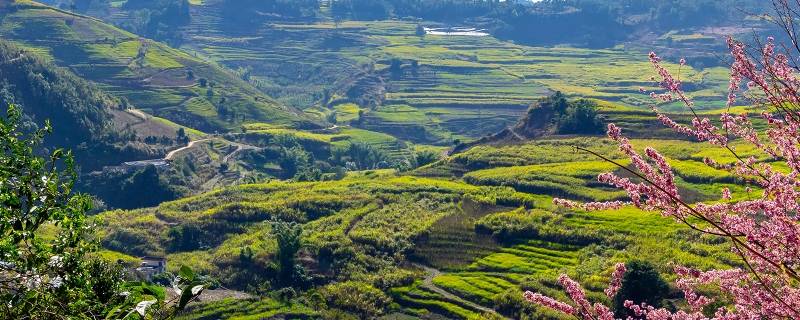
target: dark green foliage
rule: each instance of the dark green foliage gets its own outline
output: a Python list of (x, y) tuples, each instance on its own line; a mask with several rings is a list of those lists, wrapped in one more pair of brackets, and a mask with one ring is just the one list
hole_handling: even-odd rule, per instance
[(226, 27), (231, 28), (240, 28), (257, 26), (261, 22), (268, 19), (307, 19), (315, 17), (319, 9), (319, 2), (316, 0), (223, 0), (221, 13), (226, 22)]
[[(85, 214), (91, 207), (90, 197), (71, 193), (77, 176), (71, 153), (60, 149), (53, 152), (45, 159), (34, 154), (51, 128), (49, 124), (28, 134), (20, 132), (21, 111), (11, 104), (5, 118), (0, 119), (0, 145), (3, 151), (0, 155), (0, 216), (0, 254), (2, 258), (3, 280), (0, 286), (0, 314), (5, 319), (95, 319), (107, 316), (112, 318), (134, 312), (133, 308), (141, 302), (154, 298), (150, 304), (159, 306), (147, 309), (148, 319), (162, 319), (184, 308), (202, 289), (185, 290), (179, 303), (169, 311), (163, 307), (163, 291), (158, 294), (145, 285), (123, 282), (121, 266), (112, 264), (89, 255), (97, 246), (89, 241), (92, 227), (85, 219)], [(45, 226), (56, 228), (55, 236), (47, 237), (43, 235)], [(122, 296), (123, 290), (133, 293)], [(128, 319), (140, 319), (137, 314)], [(195, 287), (200, 283), (186, 283)]]
[(633, 312), (624, 307), (624, 303), (627, 299), (637, 304), (644, 303), (657, 308), (661, 307), (663, 299), (665, 299), (669, 293), (669, 287), (665, 280), (664, 281), (651, 263), (645, 261), (635, 260), (626, 264), (627, 271), (623, 278), (622, 285), (614, 301), (615, 313), (618, 318), (625, 318), (628, 316), (636, 316)]
[(538, 100), (530, 106), (528, 113), (517, 126), (517, 131), (532, 137), (548, 134), (598, 134), (603, 132), (604, 128), (604, 124), (597, 112), (597, 106), (595, 102), (583, 99), (575, 100), (569, 100), (562, 92), (556, 92), (555, 94)]
[(431, 163), (438, 161), (441, 157), (441, 155), (435, 152), (431, 151), (424, 151), (416, 154), (415, 159), (416, 157), (416, 164), (419, 168), (419, 166), (424, 166)]
[[(19, 131), (22, 117), (21, 110), (12, 105), (8, 109), (7, 116), (0, 120), (0, 145), (3, 151), (0, 155), (0, 188), (0, 255), (3, 261), (3, 279), (10, 279), (0, 284), (0, 300), (7, 302), (0, 305), (0, 313), (6, 318), (46, 318), (48, 313), (54, 313), (78, 317), (83, 315), (100, 314), (105, 307), (101, 299), (81, 299), (88, 296), (93, 296), (90, 263), (83, 257), (91, 248), (91, 244), (86, 242), (87, 224), (83, 216), (91, 207), (91, 200), (85, 196), (72, 194), (76, 174), (71, 153), (60, 149), (53, 152), (46, 158), (37, 157), (34, 152), (51, 129), (50, 125), (26, 135)], [(62, 229), (54, 239), (43, 239), (36, 231), (45, 224), (54, 224)]]
[(302, 279), (304, 273), (302, 269), (296, 262), (296, 256), (301, 247), (302, 226), (295, 223), (280, 221), (272, 222), (272, 232), (276, 237), (278, 245), (277, 257), (278, 267), (278, 272), (276, 282), (280, 287), (287, 287), (298, 284), (297, 281)]
[(24, 125), (30, 128), (47, 120), (53, 120), (53, 128), (60, 134), (48, 137), (47, 145), (76, 146), (84, 143), (84, 149), (99, 148), (100, 142), (112, 140), (125, 134), (114, 134), (110, 128), (111, 117), (107, 110), (117, 105), (115, 101), (87, 82), (62, 69), (58, 68), (0, 39), (0, 94), (0, 104), (17, 103), (25, 110), (26, 118)]
[(182, 42), (182, 38), (178, 28), (186, 25), (191, 21), (190, 10), (190, 5), (187, 0), (139, 0), (135, 1), (126, 1), (121, 8), (131, 11), (131, 15), (137, 19), (122, 24), (122, 27), (128, 30), (153, 39), (167, 42), (173, 45), (178, 45)]
[(281, 155), (279, 159), (279, 165), (281, 166), (283, 178), (290, 178), (295, 177), (298, 173), (302, 173), (306, 170), (308, 170), (311, 163), (311, 155), (300, 146), (296, 146), (288, 148), (282, 148)]
[(360, 170), (377, 169), (381, 167), (381, 165), (386, 163), (387, 156), (382, 151), (372, 147), (371, 145), (364, 143), (357, 142), (349, 144), (346, 148), (334, 148), (331, 152), (332, 155), (331, 162), (336, 165), (341, 165), (346, 167), (351, 170)]
[(391, 300), (385, 293), (367, 283), (351, 281), (329, 285), (322, 290), (324, 296), (326, 297), (328, 306), (340, 309), (357, 314), (362, 319), (372, 319), (383, 314), (385, 308), (390, 304)]
[(188, 144), (190, 140), (190, 139), (187, 135), (184, 128), (182, 127), (177, 130), (176, 137), (177, 142), (183, 144)]
[(384, 0), (339, 0), (334, 2), (333, 1), (332, 9), (334, 16), (339, 19), (349, 18), (355, 20), (382, 20), (387, 18), (390, 16), (392, 8), (390, 1)]
[(596, 104), (588, 100), (578, 100), (570, 103), (568, 107), (561, 113), (560, 117), (557, 121), (557, 129), (560, 134), (598, 134), (603, 132), (604, 128), (603, 122), (598, 116)]
[(393, 79), (399, 79), (401, 78), (403, 73), (402, 66), (402, 60), (395, 58), (390, 61), (390, 65), (389, 70)]
[(736, 17), (735, 12), (729, 9), (734, 7), (756, 12), (764, 7), (765, 2), (757, 1), (676, 0), (666, 1), (647, 0), (637, 1), (576, 0), (556, 1), (544, 1), (526, 5), (515, 3), (511, 1), (484, 0), (339, 0), (333, 3), (333, 15), (338, 20), (349, 18), (355, 20), (382, 20), (391, 17), (417, 17), (425, 20), (462, 23), (466, 20), (478, 18), (492, 22), (487, 25), (499, 36), (527, 43), (543, 44), (572, 43), (598, 47), (607, 47), (624, 40), (636, 29), (670, 29), (681, 27), (706, 25), (728, 21)]
[(154, 166), (148, 166), (130, 173), (111, 171), (87, 175), (82, 178), (81, 189), (103, 199), (111, 208), (123, 208), (128, 209), (152, 206), (162, 202), (174, 199), (182, 193), (159, 175), (158, 169)]
[(200, 249), (203, 244), (203, 239), (205, 235), (204, 231), (196, 225), (183, 225), (170, 228), (167, 233), (168, 243), (167, 249), (172, 252), (189, 251)]

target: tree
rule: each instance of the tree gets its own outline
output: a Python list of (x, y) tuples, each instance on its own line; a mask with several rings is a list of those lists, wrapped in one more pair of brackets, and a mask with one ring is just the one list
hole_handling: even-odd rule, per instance
[(417, 166), (424, 166), (426, 165), (437, 161), (440, 160), (440, 154), (437, 153), (433, 151), (424, 151), (420, 152), (415, 155), (416, 163)]
[(390, 65), (389, 69), (392, 77), (394, 79), (398, 79), (402, 77), (403, 73), (402, 64), (402, 60), (401, 60), (397, 58), (392, 58), (390, 61)]
[[(103, 301), (90, 289), (91, 275), (85, 254), (91, 250), (92, 244), (86, 241), (89, 226), (85, 220), (85, 214), (91, 207), (91, 200), (88, 196), (72, 194), (72, 188), (77, 178), (71, 153), (60, 149), (53, 152), (46, 158), (37, 157), (35, 152), (51, 129), (48, 121), (44, 127), (28, 135), (20, 131), (21, 111), (12, 104), (8, 109), (6, 117), (0, 121), (0, 143), (3, 151), (0, 156), (0, 250), (2, 277), (0, 284), (0, 300), (7, 302), (0, 305), (0, 313), (9, 318), (47, 318), (50, 313), (66, 317), (79, 317), (102, 313), (109, 301)], [(50, 241), (39, 236), (38, 229), (45, 224), (53, 224), (62, 230)], [(113, 288), (119, 283), (112, 283)]]
[(556, 124), (558, 132), (562, 134), (595, 134), (603, 132), (603, 122), (598, 116), (595, 103), (591, 101), (582, 99), (576, 101), (568, 102), (558, 118)]
[[(59, 148), (44, 158), (38, 156), (44, 137), (52, 131), (48, 121), (43, 128), (27, 133), (21, 130), (22, 113), (16, 106), (10, 104), (6, 117), (0, 120), (0, 191), (0, 300), (0, 315), (8, 319), (51, 319), (118, 318), (136, 315), (157, 319), (173, 316), (202, 292), (202, 285), (185, 277), (176, 286), (191, 290), (183, 290), (180, 301), (171, 307), (164, 306), (163, 292), (145, 285), (124, 282), (121, 268), (88, 255), (98, 247), (90, 240), (93, 227), (85, 218), (92, 205), (91, 197), (72, 193), (77, 177), (71, 152)], [(58, 230), (54, 237), (42, 237), (40, 228), (45, 225), (55, 226)], [(123, 289), (130, 294), (122, 295)]]
[(302, 226), (296, 223), (280, 221), (276, 221), (272, 223), (272, 231), (276, 238), (278, 245), (278, 251), (276, 255), (278, 262), (278, 272), (276, 281), (279, 286), (284, 287), (288, 287), (295, 284), (295, 280), (299, 279), (302, 274), (302, 270), (298, 270), (296, 262), (296, 256), (301, 247)]
[(635, 260), (626, 264), (626, 271), (622, 279), (620, 289), (614, 300), (614, 308), (617, 317), (624, 318), (636, 316), (633, 312), (624, 306), (625, 301), (635, 301), (639, 303), (643, 303), (660, 309), (662, 300), (667, 297), (669, 290), (669, 286), (655, 269), (652, 264), (646, 261)]
[(357, 169), (363, 170), (376, 168), (379, 163), (386, 160), (386, 157), (384, 153), (374, 148), (370, 145), (365, 143), (358, 142), (356, 143), (351, 143), (347, 148), (346, 154), (350, 161), (354, 163)]
[[(693, 101), (683, 92), (680, 80), (662, 65), (660, 57), (654, 53), (649, 54), (650, 62), (660, 77), (659, 84), (665, 92), (650, 94), (659, 102), (680, 102), (694, 115), (690, 125), (679, 124), (653, 107), (660, 121), (677, 132), (717, 147), (737, 160), (730, 163), (720, 163), (707, 157), (704, 162), (715, 169), (725, 170), (736, 176), (740, 184), (736, 199), (728, 187), (720, 189), (721, 200), (715, 203), (688, 204), (679, 194), (672, 168), (665, 157), (653, 148), (647, 147), (644, 156), (634, 149), (619, 127), (609, 123), (608, 135), (631, 160), (634, 168), (618, 165), (627, 175), (637, 177), (636, 181), (610, 173), (600, 174), (598, 181), (626, 190), (631, 202), (580, 203), (556, 198), (553, 203), (561, 206), (586, 210), (612, 209), (630, 205), (646, 210), (658, 211), (698, 231), (728, 240), (741, 260), (741, 268), (705, 271), (683, 266), (675, 266), (676, 286), (683, 291), (689, 309), (675, 312), (636, 301), (626, 300), (622, 305), (641, 318), (656, 319), (800, 319), (800, 243), (800, 180), (800, 143), (800, 82), (793, 60), (800, 52), (800, 47), (792, 45), (780, 46), (771, 38), (753, 50), (741, 42), (728, 38), (732, 58), (730, 88), (727, 104), (729, 108), (736, 104), (738, 95), (749, 97), (749, 104), (761, 107), (764, 127), (755, 126), (746, 115), (723, 112), (717, 125), (708, 118), (696, 114)], [(526, 292), (524, 296), (529, 301), (584, 319), (612, 319), (614, 314), (609, 308), (599, 303), (591, 304), (580, 285), (563, 274), (559, 280), (576, 306), (555, 300), (537, 293)], [(783, 30), (790, 43), (797, 43), (798, 37), (793, 31), (800, 4), (788, 1), (775, 1), (776, 16), (771, 19)], [(696, 292), (700, 286), (715, 286), (728, 303), (718, 308), (710, 317), (701, 311), (716, 300)], [(743, 158), (731, 143), (734, 138), (748, 144), (772, 162), (759, 161), (756, 157)], [(606, 292), (611, 299), (622, 281), (619, 265)], [(581, 149), (616, 164), (613, 160), (586, 149)]]
[(182, 127), (180, 127), (176, 132), (176, 138), (177, 142), (184, 144), (185, 144), (189, 143), (190, 139), (187, 135), (185, 129)]
[(282, 170), (282, 174), (284, 178), (291, 178), (296, 176), (300, 172), (307, 168), (311, 163), (311, 155), (300, 146), (294, 146), (289, 148), (283, 147), (279, 160), (279, 164)]

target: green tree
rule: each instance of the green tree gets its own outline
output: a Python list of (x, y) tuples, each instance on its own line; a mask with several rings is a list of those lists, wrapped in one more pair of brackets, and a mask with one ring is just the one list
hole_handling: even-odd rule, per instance
[(278, 262), (278, 272), (276, 281), (279, 286), (284, 287), (292, 286), (299, 277), (297, 276), (302, 276), (302, 271), (298, 269), (296, 262), (296, 256), (302, 245), (301, 240), (302, 230), (302, 226), (295, 223), (280, 221), (272, 222), (272, 231), (277, 240), (278, 246), (277, 258)]
[(617, 318), (627, 318), (627, 316), (634, 316), (629, 309), (624, 307), (624, 301), (629, 300), (638, 303), (645, 303), (651, 306), (658, 308), (662, 306), (662, 300), (667, 297), (670, 288), (666, 282), (649, 262), (636, 260), (626, 264), (627, 270), (623, 278), (621, 287), (614, 301)]
[[(7, 318), (44, 318), (50, 313), (78, 317), (101, 313), (107, 301), (103, 301), (92, 292), (88, 263), (84, 255), (92, 249), (92, 244), (86, 241), (89, 228), (83, 216), (91, 207), (91, 199), (85, 195), (72, 195), (72, 188), (77, 178), (71, 153), (60, 149), (53, 152), (46, 158), (38, 157), (35, 152), (51, 129), (49, 121), (44, 127), (29, 134), (22, 133), (19, 127), (22, 114), (19, 109), (12, 105), (8, 109), (6, 117), (0, 121), (0, 143), (3, 151), (0, 156), (0, 268), (3, 280), (0, 284), (0, 300), (7, 302), (0, 305), (0, 314)], [(44, 225), (55, 225), (59, 230), (57, 236), (51, 239), (41, 236), (39, 230)]]
[(417, 166), (423, 166), (434, 162), (440, 160), (440, 154), (437, 153), (433, 151), (423, 151), (421, 152), (420, 152), (415, 155), (416, 163)]
[[(19, 108), (10, 105), (4, 118), (0, 119), (0, 190), (0, 302), (0, 316), (5, 319), (92, 319), (109, 317), (116, 318), (162, 318), (171, 317), (202, 291), (202, 286), (186, 277), (179, 286), (191, 286), (192, 290), (184, 290), (180, 300), (174, 307), (166, 308), (163, 303), (163, 291), (122, 281), (121, 268), (88, 255), (97, 247), (90, 241), (92, 226), (85, 218), (92, 205), (91, 197), (72, 193), (77, 177), (71, 152), (58, 149), (43, 158), (36, 153), (41, 150), (44, 137), (52, 131), (49, 121), (40, 129), (27, 133), (21, 129), (22, 114)], [(54, 236), (42, 230), (44, 226), (55, 229)], [(130, 293), (126, 295), (120, 294), (123, 290)]]
[(283, 148), (279, 160), (279, 165), (283, 171), (282, 174), (284, 178), (291, 178), (311, 165), (311, 155), (298, 145), (290, 148)]
[(386, 155), (382, 152), (365, 143), (357, 142), (359, 143), (352, 143), (348, 146), (347, 153), (350, 160), (355, 164), (356, 168), (360, 170), (373, 169), (381, 162), (386, 160)]
[(604, 129), (603, 122), (598, 115), (596, 109), (596, 104), (591, 101), (582, 99), (568, 103), (568, 107), (562, 111), (561, 117), (558, 119), (557, 128), (559, 133), (566, 134), (595, 134), (602, 133)]

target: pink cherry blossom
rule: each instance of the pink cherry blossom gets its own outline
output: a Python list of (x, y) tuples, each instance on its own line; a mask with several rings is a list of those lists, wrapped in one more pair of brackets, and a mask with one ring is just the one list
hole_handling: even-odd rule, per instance
[[(731, 249), (742, 261), (742, 268), (727, 270), (701, 270), (680, 266), (675, 267), (676, 287), (682, 291), (687, 308), (675, 312), (627, 300), (623, 306), (640, 318), (674, 320), (800, 319), (800, 80), (791, 58), (799, 53), (778, 52), (795, 46), (777, 46), (771, 37), (760, 48), (752, 51), (742, 43), (729, 38), (727, 42), (732, 58), (727, 106), (735, 106), (738, 97), (747, 97), (752, 105), (763, 107), (762, 118), (765, 124), (756, 128), (747, 114), (722, 113), (718, 122), (695, 112), (693, 101), (682, 90), (682, 83), (662, 63), (662, 59), (655, 53), (649, 53), (649, 60), (659, 77), (658, 84), (664, 91), (650, 93), (656, 103), (680, 100), (693, 117), (688, 124), (679, 123), (653, 107), (659, 121), (676, 132), (721, 149), (733, 156), (734, 161), (705, 158), (702, 162), (711, 167), (730, 172), (744, 191), (743, 198), (734, 199), (730, 187), (720, 188), (720, 202), (690, 204), (685, 202), (679, 192), (669, 160), (653, 148), (646, 148), (642, 154), (634, 149), (619, 127), (613, 124), (608, 125), (608, 135), (631, 162), (631, 167), (620, 167), (629, 171), (624, 177), (611, 173), (599, 174), (598, 181), (625, 190), (630, 201), (580, 203), (565, 199), (553, 199), (555, 205), (578, 210), (606, 210), (631, 205), (644, 210), (655, 211), (710, 234), (726, 238), (732, 244)], [(526, 293), (527, 300), (584, 319), (614, 319), (609, 307), (588, 301), (582, 287), (564, 274), (558, 280), (572, 301), (570, 305), (533, 293)], [(614, 267), (606, 294), (610, 299), (618, 293), (626, 270), (623, 263)], [(761, 155), (741, 156), (730, 141), (745, 143)], [(697, 289), (702, 286), (715, 286), (722, 295), (718, 297), (703, 296)], [(726, 304), (708, 316), (702, 312), (721, 296)]]

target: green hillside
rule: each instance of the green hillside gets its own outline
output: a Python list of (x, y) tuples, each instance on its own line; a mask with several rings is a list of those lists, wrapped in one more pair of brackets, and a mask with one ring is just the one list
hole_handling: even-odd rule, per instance
[[(521, 312), (530, 312), (534, 318), (555, 316), (544, 310), (536, 310), (521, 301), (520, 291), (532, 288), (559, 296), (549, 283), (560, 271), (577, 275), (596, 299), (600, 299), (612, 264), (636, 257), (659, 262), (665, 275), (669, 274), (668, 261), (706, 268), (721, 268), (737, 260), (718, 239), (694, 236), (679, 225), (655, 214), (632, 209), (586, 213), (554, 208), (550, 203), (553, 196), (590, 201), (621, 199), (623, 194), (591, 182), (595, 174), (616, 169), (587, 155), (566, 156), (577, 144), (613, 157), (619, 157), (610, 141), (598, 138), (545, 140), (515, 145), (477, 147), (403, 176), (388, 170), (353, 173), (343, 180), (332, 182), (274, 182), (228, 188), (142, 210), (103, 213), (103, 245), (133, 255), (160, 254), (217, 278), (225, 287), (252, 291), (271, 280), (277, 247), (269, 222), (274, 219), (294, 221), (303, 226), (303, 246), (300, 262), (315, 280), (315, 290), (326, 290), (336, 283), (355, 281), (364, 292), (377, 289), (386, 293), (394, 302), (381, 312), (418, 316), (437, 314), (456, 319), (478, 317), (491, 308), (508, 317), (519, 318)], [(634, 140), (636, 146), (654, 145), (665, 153), (676, 168), (683, 198), (703, 201), (718, 198), (717, 190), (725, 185), (738, 191), (732, 180), (705, 168), (701, 161), (705, 155), (725, 160), (724, 152), (712, 150), (701, 144), (674, 140)], [(266, 299), (197, 306), (194, 310), (210, 318), (255, 314), (259, 312), (325, 314), (329, 309), (305, 310)], [(446, 178), (463, 175), (463, 179), (418, 177), (435, 173)], [(353, 308), (329, 303), (327, 308)], [(239, 313), (240, 308), (263, 311)], [(187, 318), (196, 319), (194, 313), (187, 313)]]
[(44, 6), (31, 1), (18, 1), (0, 10), (0, 36), (19, 45), (34, 51), (60, 66), (68, 68), (80, 76), (96, 83), (103, 89), (119, 97), (124, 97), (135, 107), (147, 113), (168, 119), (179, 124), (209, 132), (231, 130), (239, 127), (242, 123), (261, 122), (290, 127), (314, 127), (314, 122), (296, 110), (281, 105), (222, 68), (160, 43), (144, 39), (106, 24), (99, 20)]
[[(775, 161), (744, 142), (731, 140), (737, 155), (678, 134), (663, 125), (650, 108), (656, 75), (646, 53), (651, 44), (675, 47), (662, 65), (676, 74), (702, 114), (716, 117), (723, 109), (759, 115), (761, 109), (741, 105), (726, 109), (730, 71), (712, 59), (720, 31), (699, 22), (679, 31), (641, 24), (670, 21), (666, 7), (596, 5), (626, 13), (624, 21), (605, 11), (594, 18), (615, 28), (598, 40), (590, 22), (562, 32), (573, 38), (560, 42), (551, 34), (510, 35), (516, 27), (546, 25), (548, 21), (522, 21), (532, 16), (558, 20), (556, 26), (593, 15), (581, 1), (566, 9), (557, 2), (543, 2), (563, 11), (539, 13), (518, 3), (518, 17), (508, 2), (453, 0), (465, 6), (444, 19), (422, 17), (447, 16), (445, 7), (433, 1), (399, 0), (247, 0), (49, 1), (65, 10), (27, 0), (0, 4), (0, 104), (14, 102), (26, 109), (25, 125), (33, 127), (51, 118), (56, 133), (48, 145), (75, 149), (83, 170), (75, 188), (95, 196), (92, 239), (103, 249), (95, 255), (127, 269), (126, 279), (146, 282), (173, 297), (175, 276), (202, 282), (206, 291), (175, 317), (179, 319), (425, 319), (569, 319), (523, 299), (522, 293), (530, 290), (563, 300), (568, 299), (555, 279), (565, 273), (583, 285), (591, 301), (611, 303), (604, 291), (616, 263), (642, 260), (652, 263), (659, 276), (671, 284), (659, 300), (665, 307), (683, 308), (682, 291), (675, 284), (674, 264), (708, 270), (743, 266), (725, 238), (699, 233), (661, 214), (626, 206), (619, 210), (589, 211), (553, 206), (554, 197), (583, 202), (629, 200), (627, 193), (597, 181), (598, 174), (612, 172), (636, 182), (640, 178), (581, 149), (591, 150), (624, 166), (633, 166), (615, 142), (602, 135), (609, 123), (617, 124), (638, 152), (650, 146), (660, 151), (674, 170), (679, 199), (688, 203), (717, 202), (728, 187), (737, 201), (761, 189), (704, 163), (709, 157), (724, 165), (753, 156), (755, 163)], [(677, 103), (655, 103), (679, 123), (690, 123), (692, 115)], [(141, 261), (164, 258), (166, 271), (151, 276)], [(649, 41), (635, 44), (615, 39), (628, 29)], [(42, 237), (52, 237), (61, 225), (45, 225)], [(700, 62), (678, 63), (684, 49)], [(764, 128), (764, 120), (753, 116), (756, 128)], [(708, 308), (726, 306), (724, 296)], [(588, 47), (599, 42), (616, 44), (603, 48)], [(704, 7), (680, 0), (683, 8)], [(705, 226), (690, 215), (685, 222)]]
[[(25, 126), (29, 128), (42, 127), (49, 120), (54, 131), (62, 133), (49, 138), (45, 143), (50, 147), (64, 147), (73, 150), (81, 165), (82, 171), (96, 170), (105, 165), (114, 165), (124, 161), (156, 157), (175, 145), (175, 134), (178, 126), (170, 122), (140, 114), (115, 97), (110, 95), (91, 83), (75, 75), (67, 69), (62, 69), (43, 59), (36, 53), (16, 46), (5, 40), (0, 39), (0, 103), (5, 107), (9, 104), (15, 104), (23, 108), (26, 117)], [(149, 143), (142, 142), (156, 136), (162, 139)]]

